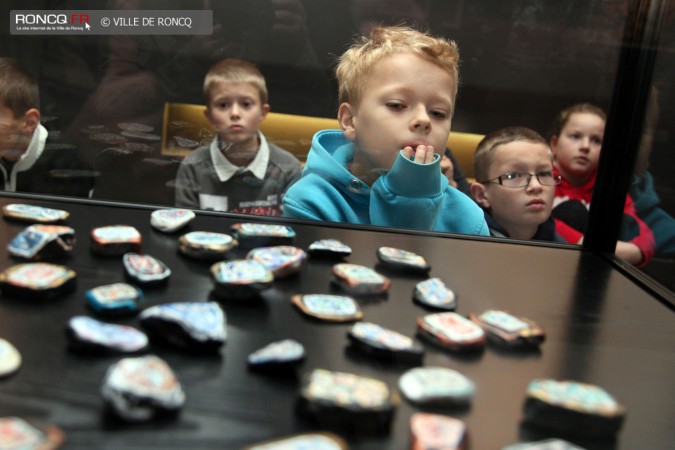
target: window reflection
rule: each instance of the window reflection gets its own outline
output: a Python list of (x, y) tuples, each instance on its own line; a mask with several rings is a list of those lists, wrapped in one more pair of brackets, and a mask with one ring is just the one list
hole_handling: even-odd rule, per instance
[[(608, 111), (618, 63), (618, 54), (628, 1), (602, 0), (568, 2), (475, 0), (351, 0), (345, 3), (323, 0), (192, 1), (188, 0), (118, 0), (105, 2), (99, 8), (120, 9), (214, 9), (214, 35), (205, 36), (11, 36), (7, 13), (16, 6), (3, 1), (5, 14), (1, 20), (0, 55), (16, 58), (39, 83), (42, 125), (49, 130), (50, 148), (76, 148), (95, 176), (94, 198), (169, 205), (173, 204), (175, 175), (184, 153), (167, 151), (165, 109), (167, 104), (205, 105), (201, 84), (208, 67), (227, 56), (250, 60), (260, 68), (268, 83), (271, 111), (276, 113), (335, 119), (337, 110), (337, 89), (332, 71), (336, 59), (355, 35), (380, 24), (406, 23), (455, 40), (460, 50), (460, 85), (452, 131), (482, 135), (505, 126), (526, 126), (548, 136), (550, 120), (558, 110), (575, 103), (590, 102)], [(660, 44), (653, 83), (653, 98), (632, 194), (648, 193), (666, 218), (675, 215), (675, 178), (670, 150), (673, 146), (673, 89), (672, 85), (674, 32), (671, 3)], [(88, 9), (92, 4), (83, 0), (42, 1), (30, 0), (20, 4), (24, 9)], [(665, 242), (657, 245), (656, 259), (670, 265), (668, 273), (672, 276), (673, 244), (667, 232), (656, 232)], [(210, 139), (212, 131), (199, 125), (186, 139), (199, 142)], [(452, 147), (465, 174), (471, 178), (471, 157)], [(288, 138), (286, 134), (281, 139), (293, 139), (292, 145), (309, 148), (310, 136)], [(124, 124), (144, 125), (141, 131), (127, 130)], [(191, 147), (173, 139), (174, 146), (189, 151)]]

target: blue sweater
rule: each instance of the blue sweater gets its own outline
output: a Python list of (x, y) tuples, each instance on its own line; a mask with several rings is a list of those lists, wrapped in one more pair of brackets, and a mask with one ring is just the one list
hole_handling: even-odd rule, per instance
[(633, 200), (638, 215), (647, 225), (652, 230), (655, 241), (655, 251), (659, 254), (675, 254), (675, 219), (665, 211), (659, 207), (660, 200), (654, 188), (654, 183), (652, 175), (646, 171), (636, 184), (631, 185), (629, 193)]
[(354, 155), (354, 145), (338, 130), (323, 130), (315, 134), (302, 178), (289, 189), (283, 199), (283, 216), (295, 218), (428, 230), (488, 236), (489, 232), (482, 211), (468, 196), (449, 186), (447, 180), (440, 172), (440, 158), (429, 164), (417, 164), (407, 159), (400, 153), (389, 172), (384, 172), (371, 187), (346, 170)]

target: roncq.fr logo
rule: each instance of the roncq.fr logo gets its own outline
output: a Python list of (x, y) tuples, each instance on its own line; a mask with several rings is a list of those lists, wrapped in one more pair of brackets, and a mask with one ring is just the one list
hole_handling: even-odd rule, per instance
[(84, 24), (87, 29), (90, 29), (89, 20), (89, 14), (79, 14), (75, 13), (70, 15), (70, 19), (66, 14), (45, 13), (41, 14), (30, 13), (28, 14), (16, 14), (16, 25), (63, 25), (76, 24), (80, 25)]

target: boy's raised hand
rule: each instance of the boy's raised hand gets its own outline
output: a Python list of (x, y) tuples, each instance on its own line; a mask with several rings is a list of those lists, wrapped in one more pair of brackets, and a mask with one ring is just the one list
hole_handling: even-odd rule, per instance
[(412, 146), (407, 146), (403, 149), (403, 153), (406, 158), (411, 160), (416, 163), (421, 164), (428, 164), (434, 162), (435, 159), (434, 154), (434, 146), (419, 145), (413, 152)]

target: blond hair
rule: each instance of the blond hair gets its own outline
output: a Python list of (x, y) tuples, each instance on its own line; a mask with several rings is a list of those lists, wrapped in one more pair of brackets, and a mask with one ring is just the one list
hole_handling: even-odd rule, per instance
[(606, 122), (606, 115), (602, 108), (590, 103), (577, 103), (559, 112), (552, 125), (551, 136), (559, 136), (562, 130), (569, 120), (572, 115), (576, 113), (589, 113), (594, 114)]
[(488, 180), (489, 176), (489, 170), (497, 147), (506, 144), (517, 141), (524, 141), (532, 143), (540, 143), (547, 147), (551, 156), (551, 160), (553, 160), (553, 156), (548, 143), (539, 133), (529, 128), (523, 127), (506, 127), (488, 134), (481, 140), (474, 155), (473, 163), (474, 175), (477, 181), (482, 183)]
[(31, 108), (39, 109), (40, 105), (39, 100), (39, 89), (37, 83), (21, 68), (16, 60), (4, 57), (0, 59), (0, 103), (12, 112), (14, 118), (18, 118), (24, 115)]
[(339, 103), (348, 102), (357, 105), (361, 97), (365, 84), (376, 63), (390, 55), (409, 52), (421, 57), (446, 71), (455, 80), (452, 98), (456, 96), (458, 85), (458, 70), (459, 52), (455, 42), (441, 38), (433, 37), (426, 33), (402, 26), (375, 27), (369, 36), (362, 36), (356, 40), (352, 46), (342, 54), (338, 61), (335, 72), (339, 87)]
[(254, 64), (248, 61), (232, 58), (227, 58), (217, 63), (210, 68), (205, 77), (203, 88), (204, 97), (208, 105), (210, 101), (211, 90), (215, 85), (223, 83), (248, 83), (254, 86), (258, 90), (261, 103), (265, 105), (268, 101), (268, 93), (265, 80), (262, 74)]

